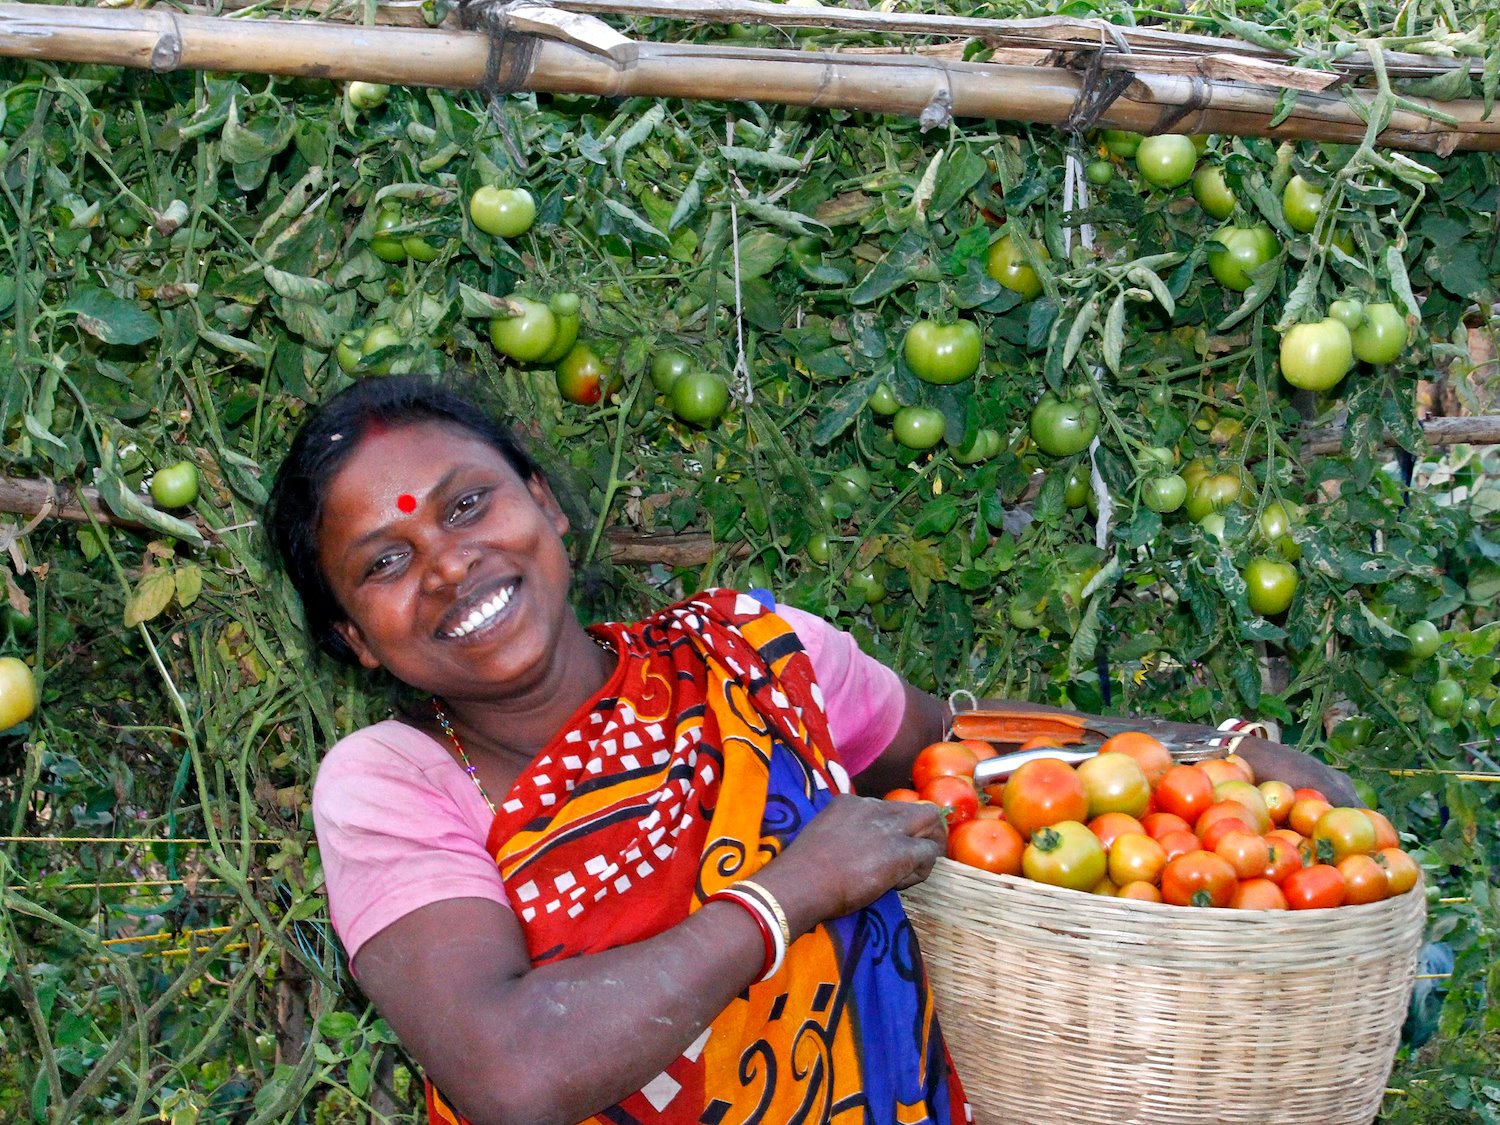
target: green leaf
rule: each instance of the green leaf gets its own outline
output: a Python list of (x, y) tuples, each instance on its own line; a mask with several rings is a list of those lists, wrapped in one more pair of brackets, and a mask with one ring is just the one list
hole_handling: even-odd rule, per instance
[(155, 618), (165, 611), (176, 592), (172, 571), (164, 567), (155, 567), (143, 576), (127, 598), (124, 613), (124, 623), (126, 627), (132, 627)]
[(1126, 293), (1122, 291), (1116, 296), (1107, 315), (1102, 334), (1101, 353), (1105, 363), (1109, 370), (1117, 375), (1121, 373), (1121, 356), (1124, 343), (1124, 330)]
[(97, 288), (86, 288), (78, 291), (59, 311), (76, 315), (79, 328), (108, 344), (135, 345), (157, 337), (161, 331), (157, 321), (134, 302), (125, 300), (105, 290)]
[(805, 235), (831, 235), (831, 229), (814, 218), (770, 203), (754, 196), (737, 201), (737, 206), (740, 211), (768, 224), (800, 236)]
[(867, 379), (846, 386), (828, 401), (820, 419), (811, 436), (814, 446), (825, 446), (845, 430), (864, 408), (874, 387), (874, 380)]
[(1091, 297), (1075, 317), (1067, 335), (1063, 349), (1061, 362), (1064, 369), (1070, 367), (1075, 359), (1089, 330), (1098, 318), (1098, 301), (1096, 295)]
[(200, 566), (190, 563), (177, 566), (173, 572), (176, 599), (180, 607), (186, 608), (191, 605), (198, 597), (203, 585), (203, 573)]
[(786, 237), (762, 230), (754, 230), (740, 237), (738, 252), (738, 266), (742, 279), (764, 277), (784, 258), (789, 241)]
[(291, 273), (266, 264), (262, 267), (264, 276), (273, 290), (282, 297), (292, 300), (319, 303), (332, 294), (333, 290), (328, 283), (319, 279)]
[(670, 241), (666, 235), (628, 206), (612, 198), (604, 198), (602, 202), (604, 207), (618, 222), (612, 225), (627, 241), (665, 251), (670, 249)]
[(868, 304), (918, 279), (937, 280), (928, 252), (931, 247), (926, 237), (908, 230), (865, 276), (850, 294), (850, 303), (856, 305)]
[(794, 173), (803, 171), (803, 163), (799, 158), (742, 146), (720, 145), (718, 151), (724, 159), (736, 167)]
[(1140, 263), (1136, 263), (1127, 270), (1128, 279), (1148, 289), (1170, 317), (1176, 312), (1176, 303), (1166, 284), (1156, 272)]
[(933, 194), (928, 207), (929, 213), (934, 216), (941, 216), (966, 198), (970, 192), (988, 173), (988, 166), (985, 160), (969, 146), (965, 145), (950, 153), (938, 176)]

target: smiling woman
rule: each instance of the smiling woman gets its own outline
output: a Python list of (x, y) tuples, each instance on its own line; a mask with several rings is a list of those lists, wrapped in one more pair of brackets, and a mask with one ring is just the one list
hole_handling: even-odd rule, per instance
[(569, 603), (568, 522), (534, 463), (477, 405), (426, 379), (366, 379), (323, 404), (298, 433), (273, 489), (267, 524), (321, 649), (431, 696), (430, 709), (357, 731), (330, 750), (315, 781), (314, 812), (333, 921), (364, 989), (426, 1072), (433, 1121), (827, 1121), (855, 1106), (867, 1122), (962, 1122), (968, 1113), (939, 1032), (915, 940), (895, 891), (925, 878), (946, 839), (939, 809), (853, 796), (850, 775), (864, 792), (882, 793), (941, 732), (945, 712), (822, 620), (730, 591), (709, 591), (636, 622), (582, 626)]

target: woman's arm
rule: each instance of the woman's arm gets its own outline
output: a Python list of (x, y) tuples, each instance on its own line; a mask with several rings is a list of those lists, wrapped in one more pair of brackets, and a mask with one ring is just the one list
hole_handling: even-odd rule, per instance
[[(856, 779), (859, 791), (875, 795), (910, 783), (912, 761), (926, 744), (941, 739), (952, 716), (946, 703), (905, 683), (907, 711), (896, 737), (884, 753)], [(1321, 790), (1335, 806), (1357, 806), (1361, 803), (1348, 776), (1307, 754), (1281, 744), (1262, 739), (1246, 737), (1237, 744), (1236, 750), (1251, 766), (1259, 780), (1275, 779)], [(1081, 716), (1086, 720), (1101, 718), (1053, 706), (1022, 701), (987, 699), (978, 704), (985, 709), (1004, 712), (1048, 712)], [(1201, 738), (1219, 734), (1213, 728), (1187, 723), (1168, 723), (1168, 727), (1183, 738)]]
[[(438, 901), (405, 915), (366, 941), (356, 957), (360, 983), (381, 1014), (448, 1100), (477, 1125), (493, 1122), (576, 1122), (613, 1104), (659, 1075), (761, 971), (765, 949), (757, 923), (735, 903), (710, 903), (664, 933), (642, 942), (531, 969), (521, 925), (510, 911), (497, 903), (471, 898)], [(753, 876), (782, 904), (794, 937), (821, 922), (865, 906), (891, 887), (906, 887), (925, 877), (941, 850), (946, 831), (936, 807), (841, 796), (814, 818), (780, 856)]]

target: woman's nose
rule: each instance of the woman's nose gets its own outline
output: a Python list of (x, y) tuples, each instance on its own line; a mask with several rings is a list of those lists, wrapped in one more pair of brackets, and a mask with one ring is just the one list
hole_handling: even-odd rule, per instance
[(427, 571), (425, 584), (432, 590), (448, 585), (456, 585), (462, 581), (477, 559), (477, 554), (468, 547), (454, 544), (440, 548), (436, 553), (431, 564)]

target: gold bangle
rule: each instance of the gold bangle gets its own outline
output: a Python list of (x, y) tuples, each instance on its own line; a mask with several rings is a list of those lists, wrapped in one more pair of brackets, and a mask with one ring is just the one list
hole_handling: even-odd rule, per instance
[(764, 902), (774, 916), (786, 946), (790, 947), (793, 939), (787, 918), (777, 899), (765, 888), (759, 884), (747, 879), (742, 879), (731, 885), (751, 893)]

